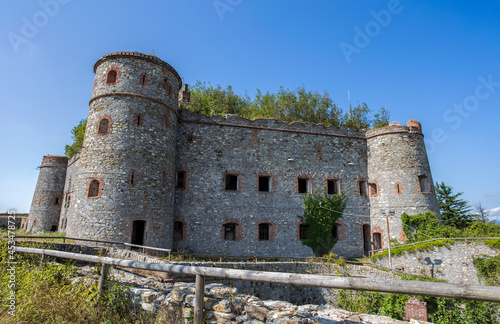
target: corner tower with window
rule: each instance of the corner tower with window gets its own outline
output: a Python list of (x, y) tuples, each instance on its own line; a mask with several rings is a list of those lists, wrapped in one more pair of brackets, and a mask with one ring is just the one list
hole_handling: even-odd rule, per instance
[(74, 217), (69, 217), (66, 229), (68, 236), (126, 242), (139, 242), (145, 245), (169, 248), (173, 247), (173, 214), (175, 175), (175, 141), (178, 116), (177, 108), (178, 92), (182, 83), (177, 71), (167, 63), (154, 56), (133, 52), (114, 52), (106, 55), (99, 59), (94, 67), (96, 77), (87, 125), (84, 147), (80, 154), (78, 174), (74, 178), (72, 198), (75, 203), (72, 212)]
[(41, 166), (39, 167), (40, 171), (33, 199), (30, 210), (27, 226), (27, 230), (31, 232), (48, 232), (58, 227), (62, 204), (61, 197), (63, 197), (64, 185), (66, 174), (66, 170), (68, 162), (68, 158), (64, 156), (54, 156), (48, 155), (43, 157)]
[(432, 211), (439, 215), (438, 201), (432, 187), (432, 177), (427, 155), (421, 125), (417, 120), (410, 120), (405, 126), (395, 122), (386, 127), (367, 131), (368, 161), (368, 192), (370, 204), (371, 227), (373, 242), (378, 244), (379, 237), (382, 243), (387, 241), (387, 219), (389, 222), (390, 232), (390, 238), (402, 241), (404, 237), (400, 214), (404, 213), (411, 215)]

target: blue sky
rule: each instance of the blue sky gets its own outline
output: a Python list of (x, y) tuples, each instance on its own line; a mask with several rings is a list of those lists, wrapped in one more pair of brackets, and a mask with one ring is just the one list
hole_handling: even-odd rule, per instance
[(309, 90), (328, 91), (340, 107), (348, 107), (347, 92), (349, 88), (352, 101), (366, 102), (373, 111), (385, 106), (391, 113), (391, 119), (402, 123), (415, 118), (422, 123), (434, 179), (450, 185), (472, 204), (480, 202), (500, 219), (499, 127), (500, 111), (500, 2), (407, 0), (375, 1), (275, 1), (253, 0), (121, 1), (72, 0), (4, 1), (0, 1), (0, 56), (3, 76), (0, 80), (2, 120), (0, 150), (0, 213), (14, 207), (20, 212), (28, 212), (42, 156), (48, 154), (63, 155), (65, 144), (71, 143), (71, 128), (87, 116), (93, 83), (92, 65), (104, 54), (115, 51), (136, 51), (155, 54), (176, 68), (186, 84), (192, 84), (199, 80), (232, 87), (237, 93), (254, 95), (256, 88), (276, 92), (281, 85), (291, 90), (303, 85)]

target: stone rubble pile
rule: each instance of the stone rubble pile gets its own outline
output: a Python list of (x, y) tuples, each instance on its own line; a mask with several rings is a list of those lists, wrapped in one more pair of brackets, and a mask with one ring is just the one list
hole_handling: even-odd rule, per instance
[[(205, 286), (204, 311), (206, 323), (260, 324), (265, 323), (282, 324), (345, 323), (402, 324), (407, 322), (392, 319), (388, 317), (354, 313), (328, 305), (302, 305), (298, 306), (284, 301), (270, 300), (261, 300), (255, 296), (239, 294), (236, 288), (227, 286), (220, 283), (210, 283)], [(157, 282), (152, 279), (139, 276), (123, 271), (113, 270), (112, 274), (116, 280), (130, 286), (130, 291), (133, 302), (148, 311), (157, 312), (163, 307), (171, 306), (181, 310), (184, 323), (192, 323), (194, 310), (195, 288), (195, 283), (182, 282), (170, 283)], [(414, 324), (423, 322), (413, 320), (409, 322)]]

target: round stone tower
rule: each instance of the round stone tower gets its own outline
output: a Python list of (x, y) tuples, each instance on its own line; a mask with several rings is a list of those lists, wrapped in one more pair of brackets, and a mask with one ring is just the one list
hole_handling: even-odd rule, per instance
[(33, 199), (30, 210), (27, 227), (27, 230), (33, 232), (46, 232), (58, 230), (59, 218), (63, 201), (63, 194), (68, 158), (64, 156), (54, 156), (48, 155), (43, 157), (39, 175), (36, 186)]
[(84, 142), (79, 163), (79, 169), (74, 186), (74, 209), (68, 218), (67, 231), (68, 236), (124, 242), (135, 244), (171, 248), (173, 243), (172, 235), (173, 217), (175, 167), (175, 137), (178, 118), (177, 105), (179, 90), (182, 84), (180, 77), (173, 67), (154, 56), (131, 52), (115, 52), (104, 56), (95, 63), (94, 70), (96, 75)]
[(390, 238), (401, 241), (405, 239), (400, 216), (403, 213), (414, 215), (429, 211), (435, 212), (439, 217), (439, 206), (434, 190), (432, 177), (424, 142), (421, 125), (417, 120), (410, 120), (405, 127), (394, 121), (387, 127), (367, 131), (368, 159), (368, 167), (367, 192), (370, 202), (372, 242), (376, 249), (378, 244), (385, 248), (387, 241), (387, 219), (389, 220)]

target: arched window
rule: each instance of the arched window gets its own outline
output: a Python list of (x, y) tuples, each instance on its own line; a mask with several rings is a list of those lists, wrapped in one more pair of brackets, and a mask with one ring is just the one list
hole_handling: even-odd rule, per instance
[(103, 134), (108, 134), (109, 128), (109, 119), (107, 118), (102, 118), (99, 123), (98, 130), (98, 134), (105, 135)]
[(100, 184), (99, 180), (93, 179), (90, 183), (88, 189), (88, 198), (97, 197), (99, 196)]
[(184, 240), (184, 223), (181, 221), (175, 221), (174, 223), (174, 227), (173, 240), (176, 241), (180, 241)]
[(106, 77), (106, 84), (109, 85), (115, 84), (117, 80), (117, 71), (114, 69), (110, 69)]

